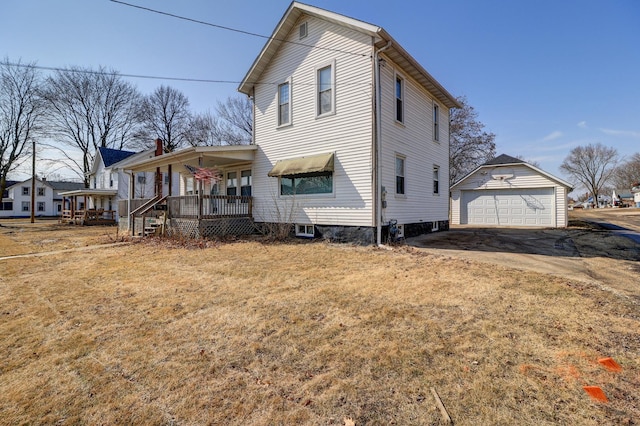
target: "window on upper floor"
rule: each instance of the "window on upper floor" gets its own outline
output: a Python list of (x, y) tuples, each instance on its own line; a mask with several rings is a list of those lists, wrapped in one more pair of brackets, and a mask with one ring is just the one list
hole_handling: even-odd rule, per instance
[(396, 75), (395, 86), (395, 100), (396, 98), (395, 107), (395, 120), (401, 123), (404, 123), (404, 80), (400, 77)]
[(37, 190), (37, 196), (45, 196), (45, 187), (38, 187)]
[(23, 186), (22, 189), (22, 194), (23, 196), (27, 196), (30, 195), (30, 188), (25, 186)]
[(434, 141), (438, 141), (440, 140), (439, 127), (439, 106), (434, 101), (433, 108), (433, 135)]
[(405, 162), (406, 158), (400, 155), (396, 155), (395, 159), (396, 177), (396, 195), (405, 195)]
[(434, 166), (433, 169), (433, 194), (439, 194), (439, 166)]
[(289, 81), (283, 83), (278, 86), (278, 126), (283, 126), (291, 124), (291, 85)]
[(335, 84), (334, 69), (333, 65), (329, 65), (317, 70), (317, 115), (319, 116), (334, 113), (335, 91)]

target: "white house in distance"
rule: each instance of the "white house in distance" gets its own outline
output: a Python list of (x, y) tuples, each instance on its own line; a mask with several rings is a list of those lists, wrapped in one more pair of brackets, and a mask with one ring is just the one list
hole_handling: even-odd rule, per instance
[[(131, 151), (100, 147), (96, 154), (89, 177), (89, 187), (63, 193), (62, 195), (70, 199), (73, 210), (82, 211), (89, 209), (105, 212), (110, 212), (108, 216), (117, 222), (119, 217), (127, 215), (127, 201), (131, 195), (131, 199), (147, 199), (153, 197), (155, 193), (155, 172), (140, 172), (133, 175), (127, 173), (126, 169), (129, 164), (145, 159), (152, 158), (156, 155), (156, 149), (151, 149), (136, 153)], [(165, 195), (169, 193), (169, 178), (165, 173), (162, 177), (162, 188)], [(176, 178), (173, 187), (176, 194), (179, 190), (179, 186)], [(130, 193), (130, 180), (133, 180), (132, 193)]]
[[(449, 152), (449, 109), (460, 106), (454, 97), (381, 27), (293, 1), (239, 86), (239, 91), (254, 99), (254, 145), (242, 147), (209, 147), (193, 148), (132, 165), (135, 172), (171, 165), (186, 176), (178, 161), (200, 167), (214, 167), (223, 174), (218, 193), (227, 194), (251, 194), (252, 218), (259, 223), (294, 223), (297, 235), (322, 237), (339, 241), (355, 241), (366, 244), (380, 243), (386, 235), (385, 229), (391, 220), (396, 220), (406, 237), (449, 228), (448, 170)], [(206, 184), (201, 191), (208, 196)]]
[[(44, 178), (36, 178), (35, 191), (35, 210), (34, 215), (37, 217), (54, 217), (60, 215), (63, 209), (63, 197), (59, 194), (66, 191), (73, 190), (83, 187), (83, 183), (56, 181), (49, 181)], [(28, 179), (24, 181), (8, 181), (0, 205), (0, 217), (30, 217), (31, 213), (32, 192), (32, 179)]]
[(572, 189), (571, 184), (519, 159), (503, 154), (485, 163), (451, 186), (451, 216), (452, 224), (463, 224), (485, 226), (550, 227), (566, 227), (568, 223), (568, 208), (567, 195)]

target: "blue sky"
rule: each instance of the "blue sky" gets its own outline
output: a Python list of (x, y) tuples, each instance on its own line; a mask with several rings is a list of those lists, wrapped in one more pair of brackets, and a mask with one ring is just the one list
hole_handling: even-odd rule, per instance
[[(596, 1), (592, 0), (448, 0), (444, 1), (412, 0), (393, 2), (374, 0), (308, 0), (311, 4), (383, 27), (455, 96), (465, 95), (488, 130), (496, 134), (497, 151), (539, 162), (543, 169), (562, 178), (559, 165), (572, 147), (598, 142), (616, 148), (622, 157), (640, 151), (640, 2), (635, 0)], [(136, 9), (106, 0), (4, 0), (0, 17), (0, 55), (48, 67), (79, 66), (106, 66), (127, 74), (134, 74), (237, 81), (241, 80), (264, 44), (263, 39), (184, 21)], [(286, 0), (193, 0), (181, 2), (166, 0), (126, 0), (132, 4), (269, 36), (290, 2)], [(237, 84), (210, 84), (138, 79), (131, 79), (143, 93), (150, 93), (163, 82), (177, 88), (189, 96), (193, 111), (213, 110), (217, 101), (236, 94)]]

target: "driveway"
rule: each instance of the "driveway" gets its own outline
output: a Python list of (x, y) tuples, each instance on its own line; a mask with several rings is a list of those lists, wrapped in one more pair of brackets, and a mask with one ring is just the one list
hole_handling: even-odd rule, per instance
[(632, 297), (640, 302), (640, 261), (640, 244), (629, 239), (585, 222), (575, 221), (577, 225), (564, 229), (485, 228), (462, 226), (454, 226), (449, 231), (434, 233), (407, 239), (407, 244), (434, 254), (462, 258), (485, 263), (491, 263), (499, 266), (561, 276), (566, 278), (594, 283), (604, 288)]

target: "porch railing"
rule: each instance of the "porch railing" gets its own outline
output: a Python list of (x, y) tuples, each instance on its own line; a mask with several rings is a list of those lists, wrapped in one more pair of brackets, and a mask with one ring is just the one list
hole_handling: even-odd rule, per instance
[(234, 217), (252, 217), (252, 196), (246, 196), (205, 195), (201, 197), (194, 194), (189, 196), (184, 196), (168, 197), (167, 201), (169, 217), (176, 218), (193, 218), (208, 219)]

